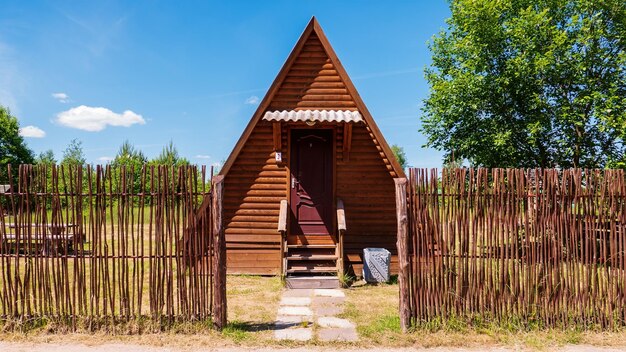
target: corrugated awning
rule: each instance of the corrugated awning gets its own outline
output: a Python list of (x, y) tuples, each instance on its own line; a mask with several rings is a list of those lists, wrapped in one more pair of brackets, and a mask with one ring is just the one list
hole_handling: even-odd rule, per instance
[(282, 111), (269, 111), (264, 114), (263, 120), (272, 121), (309, 121), (332, 122), (336, 122), (357, 123), (363, 121), (361, 114), (357, 111), (351, 111), (347, 110), (343, 111), (325, 110), (291, 110), (289, 111), (286, 110)]

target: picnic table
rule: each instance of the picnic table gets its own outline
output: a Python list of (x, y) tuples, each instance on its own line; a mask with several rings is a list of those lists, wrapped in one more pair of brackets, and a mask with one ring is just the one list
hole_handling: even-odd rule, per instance
[[(43, 255), (55, 255), (73, 252), (73, 242), (81, 238), (76, 232), (78, 224), (42, 223), (23, 223), (19, 224), (13, 223), (6, 223), (5, 226), (14, 231), (11, 233), (7, 233), (0, 237), (2, 243), (0, 243), (0, 251), (5, 253), (5, 248), (11, 249), (15, 248), (16, 251), (23, 250), (30, 252), (39, 252)], [(72, 232), (68, 231), (72, 228)]]

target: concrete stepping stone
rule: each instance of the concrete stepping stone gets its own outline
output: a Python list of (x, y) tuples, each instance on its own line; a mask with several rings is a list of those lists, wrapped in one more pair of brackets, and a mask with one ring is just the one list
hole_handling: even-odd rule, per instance
[(283, 329), (275, 330), (275, 338), (279, 340), (309, 341), (313, 336), (313, 332), (311, 328), (296, 328), (294, 329)]
[(317, 320), (317, 324), (322, 327), (327, 328), (333, 328), (354, 329), (355, 325), (349, 321), (345, 319), (334, 317), (319, 317)]
[(299, 306), (281, 306), (278, 311), (278, 315), (297, 316), (307, 316), (309, 317), (313, 315), (313, 313), (309, 307)]
[(313, 290), (311, 289), (290, 289), (285, 291), (284, 290), (282, 297), (309, 297), (313, 294)]
[(356, 330), (353, 328), (325, 328), (318, 330), (318, 339), (321, 341), (338, 341), (351, 342), (358, 341), (358, 336)]
[(277, 321), (274, 323), (275, 329), (273, 330), (283, 330), (293, 328), (299, 328), (304, 327), (303, 323), (297, 322)]
[[(354, 324), (345, 319), (335, 317), (344, 311), (345, 295), (341, 289), (290, 289), (283, 292), (279, 305), (278, 312), (275, 323), (274, 335), (276, 339), (281, 340), (306, 341), (310, 340), (316, 335), (320, 341), (342, 341), (347, 342), (358, 341), (358, 335)], [(317, 323), (316, 333), (314, 331), (313, 320)]]
[(334, 297), (345, 297), (345, 295), (342, 290), (336, 289), (316, 289), (314, 290), (314, 294), (315, 296)]
[(309, 297), (283, 297), (280, 302), (281, 307), (282, 306), (309, 306), (311, 303), (311, 298)]
[(322, 306), (339, 305), (343, 304), (345, 301), (345, 297), (331, 297), (317, 296), (312, 298), (312, 305), (317, 306)]
[(310, 317), (306, 316), (291, 316), (285, 315), (283, 316), (279, 315), (276, 319), (277, 324), (278, 323), (290, 323), (303, 324), (301, 323), (306, 322), (310, 323), (311, 321)]
[(313, 309), (314, 314), (318, 316), (332, 316), (342, 314), (344, 310), (343, 306), (333, 305), (324, 305), (320, 306), (314, 306)]

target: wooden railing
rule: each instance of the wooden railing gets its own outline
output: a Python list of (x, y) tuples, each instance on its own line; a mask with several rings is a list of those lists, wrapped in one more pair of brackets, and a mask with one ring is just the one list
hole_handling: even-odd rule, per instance
[(344, 235), (347, 229), (346, 222), (344, 205), (342, 199), (337, 199), (337, 214), (338, 236), (338, 242), (336, 247), (337, 263), (337, 269), (338, 275), (343, 275), (344, 271), (344, 260), (343, 241)]
[(284, 277), (286, 275), (287, 265), (287, 240), (286, 236), (287, 218), (288, 205), (287, 200), (283, 199), (280, 203), (280, 209), (278, 227), (278, 231), (281, 235), (281, 272)]

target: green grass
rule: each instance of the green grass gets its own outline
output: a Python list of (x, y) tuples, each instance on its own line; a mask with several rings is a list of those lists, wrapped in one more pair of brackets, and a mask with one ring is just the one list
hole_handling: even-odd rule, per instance
[(247, 324), (240, 321), (230, 321), (227, 325), (222, 331), (222, 335), (236, 343), (241, 343), (250, 340), (252, 337), (252, 333), (247, 330)]
[(497, 321), (478, 316), (467, 318), (436, 319), (418, 324), (405, 335), (401, 332), (398, 314), (398, 287), (396, 283), (375, 285), (365, 285), (359, 283), (346, 291), (347, 296), (345, 313), (341, 316), (355, 322), (361, 339), (360, 344), (365, 345), (395, 347), (460, 347), (481, 348), (499, 346), (512, 346), (533, 349), (542, 349), (569, 344), (582, 344), (626, 347), (626, 329), (617, 329), (613, 331), (605, 331), (598, 329), (585, 329), (581, 327), (556, 329), (546, 329), (540, 323), (529, 324), (514, 318), (502, 321)]

